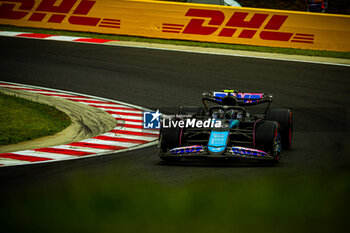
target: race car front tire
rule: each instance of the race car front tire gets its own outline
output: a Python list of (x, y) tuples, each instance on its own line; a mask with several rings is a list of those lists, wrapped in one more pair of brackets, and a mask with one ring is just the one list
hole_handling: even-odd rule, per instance
[(278, 122), (280, 126), (281, 134), (282, 145), (283, 149), (290, 149), (292, 145), (293, 133), (293, 122), (292, 113), (290, 109), (280, 108), (272, 108), (268, 110), (266, 114), (266, 118), (267, 120), (276, 121)]
[(255, 133), (255, 147), (260, 150), (267, 152), (272, 156), (272, 161), (276, 163), (278, 163), (280, 159), (281, 146), (281, 142), (280, 129), (279, 124), (275, 121), (264, 121), (260, 123), (256, 126)]
[(181, 133), (179, 128), (178, 127), (176, 128), (162, 128), (160, 134), (160, 139), (159, 137), (160, 142), (159, 155), (162, 160), (166, 162), (176, 162), (181, 160), (183, 158), (179, 157), (173, 157), (165, 156), (164, 154), (168, 152), (168, 150), (172, 149), (179, 146), (179, 134)]
[[(165, 152), (169, 149), (171, 149), (179, 146), (180, 141), (180, 128), (178, 127), (168, 127), (166, 128), (162, 127), (160, 133), (161, 150), (162, 148), (163, 152)], [(166, 121), (170, 121), (167, 119), (163, 120)]]

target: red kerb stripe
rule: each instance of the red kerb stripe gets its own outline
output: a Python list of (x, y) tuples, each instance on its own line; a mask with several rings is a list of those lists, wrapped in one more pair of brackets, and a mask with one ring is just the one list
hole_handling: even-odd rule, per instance
[(106, 112), (110, 114), (126, 115), (129, 116), (141, 116), (144, 114), (136, 113), (121, 112), (117, 111), (111, 111), (107, 110)]
[(83, 42), (98, 43), (105, 43), (113, 40), (102, 39), (86, 38), (83, 38), (79, 39), (73, 40), (79, 42)]
[(117, 150), (126, 149), (127, 147), (116, 146), (108, 145), (99, 144), (83, 142), (76, 142), (72, 143), (68, 144), (68, 145), (80, 147), (84, 147), (100, 149), (113, 150)]
[(60, 94), (56, 94), (52, 93), (54, 94), (45, 93), (41, 93), (39, 94), (50, 96), (58, 97), (62, 97), (73, 98), (71, 97), (78, 98), (88, 98), (86, 97), (80, 96), (68, 95)]
[[(143, 120), (130, 119), (118, 118), (114, 118), (117, 120), (122, 120), (126, 122), (134, 122), (143, 123)], [(122, 123), (118, 123), (121, 125), (122, 125)]]
[(8, 158), (18, 160), (31, 162), (35, 162), (51, 160), (53, 159), (48, 158), (37, 157), (33, 156), (23, 155), (8, 153), (2, 153), (4, 154), (0, 154), (0, 157), (3, 158)]
[(69, 100), (78, 102), (93, 103), (109, 104), (116, 104), (112, 102), (107, 102), (95, 100), (86, 100), (74, 99), (66, 98)]
[(103, 135), (95, 137), (93, 138), (101, 140), (115, 141), (122, 142), (131, 143), (142, 144), (147, 143), (150, 141), (140, 140), (132, 139), (122, 138), (118, 138), (106, 136), (101, 136)]
[(108, 132), (119, 134), (123, 134), (132, 135), (139, 136), (154, 137), (158, 137), (158, 134), (149, 133), (139, 132), (130, 131), (124, 130), (112, 130)]
[(142, 110), (132, 108), (124, 107), (120, 107), (106, 106), (102, 106), (104, 105), (100, 106), (91, 104), (90, 106), (92, 106), (98, 108), (105, 108), (109, 109), (124, 110), (129, 110), (138, 111), (142, 112)]
[(16, 36), (21, 37), (37, 38), (47, 38), (53, 36), (53, 35), (44, 34), (32, 33), (23, 33)]
[(13, 86), (17, 86), (17, 85), (5, 83), (0, 83), (0, 85)]
[(50, 153), (64, 154), (76, 156), (83, 156), (88, 155), (95, 154), (95, 153), (79, 151), (65, 149), (53, 148), (42, 148), (38, 149), (35, 149), (35, 151), (45, 152)]
[(119, 125), (125, 127), (130, 128), (143, 129), (143, 125), (139, 125), (125, 124), (121, 124)]
[(147, 129), (143, 128), (143, 125), (139, 125), (125, 124), (118, 124), (118, 126), (121, 126), (127, 128), (143, 129), (146, 131), (159, 131), (159, 129)]

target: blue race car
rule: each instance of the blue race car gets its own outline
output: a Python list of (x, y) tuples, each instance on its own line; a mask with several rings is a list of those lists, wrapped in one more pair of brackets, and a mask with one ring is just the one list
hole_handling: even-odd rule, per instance
[[(158, 146), (160, 158), (166, 161), (177, 161), (187, 157), (193, 158), (200, 157), (253, 159), (266, 160), (273, 162), (278, 162), (280, 158), (281, 149), (288, 149), (292, 146), (293, 130), (293, 122), (291, 110), (282, 108), (269, 108), (274, 96), (264, 93), (248, 93), (238, 92), (234, 90), (224, 90), (222, 91), (210, 91), (202, 94), (202, 100), (205, 107), (191, 106), (181, 106), (178, 113), (163, 120), (159, 138), (159, 144)], [(268, 106), (263, 109), (263, 113), (257, 113), (248, 112), (247, 108), (262, 104), (264, 103)]]

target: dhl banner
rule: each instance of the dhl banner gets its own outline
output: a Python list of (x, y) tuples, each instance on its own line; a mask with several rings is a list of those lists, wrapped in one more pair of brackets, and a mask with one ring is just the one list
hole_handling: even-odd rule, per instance
[(174, 39), (265, 46), (325, 50), (340, 51), (350, 51), (350, 16), (283, 11), (210, 5), (133, 0), (0, 0), (0, 24), (9, 25), (78, 31), (84, 31), (109, 34), (128, 35), (157, 38)]

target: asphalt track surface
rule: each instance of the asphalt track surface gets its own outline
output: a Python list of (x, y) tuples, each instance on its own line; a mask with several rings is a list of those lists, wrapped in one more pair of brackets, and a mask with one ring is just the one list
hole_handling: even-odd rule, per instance
[(0, 169), (0, 179), (6, 191), (34, 184), (43, 185), (48, 182), (59, 182), (62, 177), (66, 177), (77, 168), (92, 176), (100, 174), (108, 174), (127, 177), (132, 180), (146, 175), (157, 182), (177, 185), (201, 178), (217, 178), (229, 182), (245, 179), (252, 179), (266, 175), (278, 176), (282, 174), (292, 177), (313, 174), (326, 174), (342, 169), (347, 162), (345, 148), (348, 142), (349, 120), (347, 113), (350, 102), (350, 67), (238, 57), (211, 55), (158, 50), (49, 41), (30, 39), (0, 37), (1, 80), (53, 88), (104, 97), (163, 111), (168, 114), (169, 109), (183, 105), (201, 105), (201, 91), (231, 88), (249, 91), (266, 91), (275, 95), (273, 107), (288, 107), (293, 110), (295, 128), (293, 148), (289, 151), (283, 151), (283, 158), (278, 166), (268, 166), (253, 162), (198, 160), (190, 160), (171, 165), (161, 162), (154, 147), (123, 153), (79, 160), (37, 165), (3, 168)]

